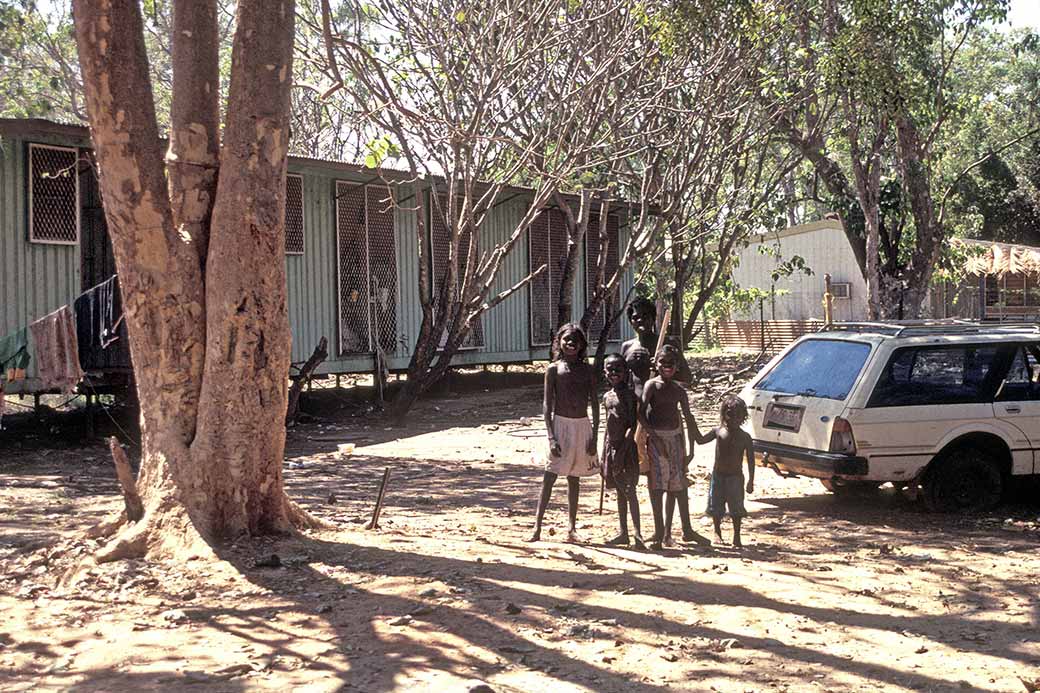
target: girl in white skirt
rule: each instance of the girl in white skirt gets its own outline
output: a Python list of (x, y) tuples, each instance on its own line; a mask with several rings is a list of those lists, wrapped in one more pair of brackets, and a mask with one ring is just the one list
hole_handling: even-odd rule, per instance
[[(569, 323), (562, 326), (556, 334), (555, 349), (558, 359), (548, 366), (545, 376), (543, 410), (548, 438), (548, 453), (534, 531), (529, 541), (540, 541), (542, 522), (556, 479), (562, 475), (567, 477), (569, 519), (568, 542), (576, 543), (580, 541), (576, 531), (576, 523), (580, 477), (595, 475), (598, 470), (596, 440), (599, 422), (599, 408), (596, 399), (596, 377), (593, 369), (586, 361), (587, 340), (583, 329), (577, 323)], [(588, 415), (590, 407), (592, 412), (591, 424)]]

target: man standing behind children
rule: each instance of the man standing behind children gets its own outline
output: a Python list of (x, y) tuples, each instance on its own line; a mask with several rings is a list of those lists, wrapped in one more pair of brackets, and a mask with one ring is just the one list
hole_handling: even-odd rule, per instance
[(716, 543), (722, 543), (721, 523), (728, 507), (733, 524), (733, 546), (741, 548), (741, 522), (746, 513), (744, 505), (744, 480), (741, 469), (741, 461), (746, 458), (748, 470), (747, 493), (753, 493), (755, 468), (752, 437), (741, 428), (748, 416), (746, 404), (740, 398), (728, 394), (723, 400), (720, 407), (720, 426), (698, 438), (697, 442), (701, 444), (716, 440), (715, 460), (710, 482), (708, 499), (707, 512), (713, 519)]

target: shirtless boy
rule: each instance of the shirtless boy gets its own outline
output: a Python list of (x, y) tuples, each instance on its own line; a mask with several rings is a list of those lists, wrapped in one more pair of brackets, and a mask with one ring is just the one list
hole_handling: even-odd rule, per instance
[[(644, 385), (651, 378), (652, 358), (650, 352), (641, 345), (637, 344), (628, 350), (624, 358), (629, 371), (630, 387), (637, 401), (641, 403)], [(646, 447), (646, 441), (647, 437), (645, 428), (640, 424), (636, 431), (635, 440), (639, 462), (640, 473), (647, 474), (649, 469), (649, 459)]]
[(746, 404), (739, 397), (729, 395), (723, 399), (720, 408), (721, 425), (703, 436), (698, 437), (698, 444), (716, 440), (715, 459), (709, 489), (707, 513), (713, 518), (716, 542), (722, 544), (721, 523), (727, 508), (733, 523), (733, 546), (741, 548), (741, 522), (746, 513), (744, 506), (744, 480), (741, 469), (741, 461), (746, 458), (748, 470), (747, 493), (753, 493), (755, 468), (752, 437), (741, 428), (748, 416)]
[(630, 540), (627, 517), (630, 510), (634, 534), (634, 545), (641, 550), (646, 548), (641, 535), (637, 488), (639, 473), (639, 462), (636, 450), (635, 436), (638, 418), (638, 400), (629, 385), (628, 370), (625, 360), (617, 354), (612, 354), (604, 361), (604, 374), (611, 388), (602, 398), (606, 415), (602, 473), (608, 488), (616, 488), (620, 533), (605, 543), (609, 545), (627, 545)]
[[(543, 410), (548, 439), (549, 454), (546, 462), (541, 494), (538, 505), (534, 531), (529, 541), (539, 541), (544, 515), (550, 499), (554, 483), (560, 474), (567, 477), (568, 487), (569, 528), (567, 540), (573, 543), (579, 542), (576, 525), (580, 477), (597, 473), (596, 434), (598, 430), (599, 407), (596, 401), (596, 379), (593, 369), (586, 361), (587, 341), (584, 332), (578, 324), (568, 322), (557, 331), (555, 352), (561, 357), (549, 365), (545, 375)], [(588, 417), (588, 410), (591, 405), (592, 423)]]
[[(683, 540), (707, 544), (707, 540), (695, 531), (690, 522), (686, 470), (693, 457), (694, 442), (701, 437), (690, 409), (685, 390), (674, 380), (680, 356), (678, 350), (670, 345), (664, 345), (656, 357), (658, 376), (648, 381), (644, 386), (640, 419), (648, 434), (648, 451), (650, 459), (649, 485), (656, 532), (650, 548), (660, 549), (664, 542), (670, 543), (670, 527), (666, 528), (663, 516), (663, 498), (666, 493), (678, 502), (683, 529)], [(684, 444), (683, 422), (685, 421), (688, 443)]]

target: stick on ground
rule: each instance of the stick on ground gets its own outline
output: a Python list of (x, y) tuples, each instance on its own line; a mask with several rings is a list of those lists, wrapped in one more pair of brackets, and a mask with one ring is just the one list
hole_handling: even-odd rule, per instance
[(386, 467), (379, 489), (376, 500), (376, 504), (373, 510), (372, 518), (366, 529), (374, 529), (378, 528), (378, 523), (390, 473), (390, 468)]

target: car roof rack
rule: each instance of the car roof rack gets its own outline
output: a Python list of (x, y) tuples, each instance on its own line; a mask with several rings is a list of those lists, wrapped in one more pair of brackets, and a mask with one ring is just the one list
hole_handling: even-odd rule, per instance
[(896, 337), (950, 334), (970, 334), (984, 332), (1040, 332), (1040, 322), (992, 322), (957, 319), (942, 319), (940, 320), (914, 320), (879, 322), (838, 322), (821, 328), (818, 332), (854, 332), (879, 334)]

